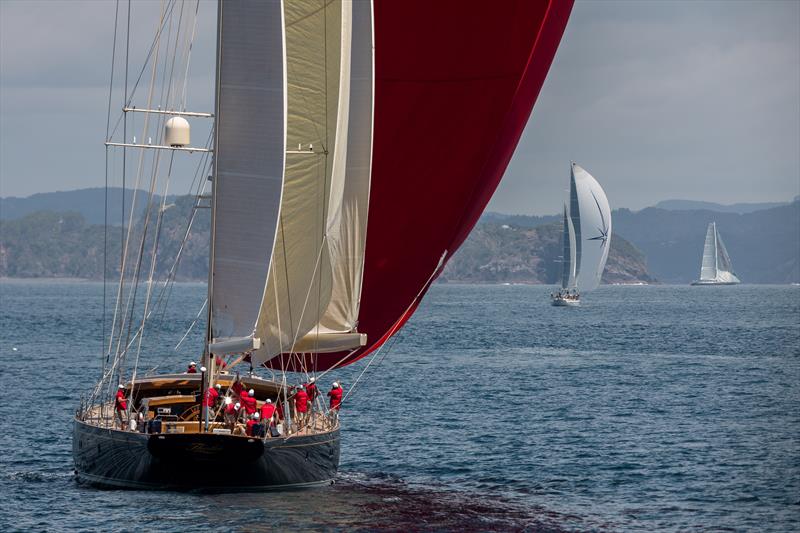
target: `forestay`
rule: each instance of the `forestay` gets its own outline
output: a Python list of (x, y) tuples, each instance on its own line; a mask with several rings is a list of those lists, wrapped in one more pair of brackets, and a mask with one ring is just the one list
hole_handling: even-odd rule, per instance
[(286, 133), (286, 80), (282, 1), (241, 0), (219, 3), (218, 66), (212, 238), (210, 293), (211, 309), (210, 335), (215, 341), (246, 340), (252, 336), (260, 311), (275, 239), (283, 186)]

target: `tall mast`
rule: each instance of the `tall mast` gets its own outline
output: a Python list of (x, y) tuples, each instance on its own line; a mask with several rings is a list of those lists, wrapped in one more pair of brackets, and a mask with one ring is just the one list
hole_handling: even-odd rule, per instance
[(217, 124), (219, 119), (220, 69), (221, 45), (222, 15), (222, 4), (220, 0), (217, 7), (216, 71), (215, 78), (215, 120), (213, 128), (213, 146), (211, 184), (211, 209), (209, 255), (207, 302), (207, 322), (202, 361), (207, 370), (204, 374), (201, 392), (203, 401), (206, 389), (213, 386), (214, 360), (209, 350), (209, 346), (212, 341), (213, 291), (214, 275), (214, 258), (217, 193), (217, 159), (216, 155), (218, 146)]

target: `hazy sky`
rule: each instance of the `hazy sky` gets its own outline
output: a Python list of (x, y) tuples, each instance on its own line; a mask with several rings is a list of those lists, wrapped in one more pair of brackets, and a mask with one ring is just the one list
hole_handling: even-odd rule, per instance
[[(577, 1), (551, 71), (508, 171), (488, 209), (504, 212), (545, 214), (558, 211), (564, 199), (570, 160), (578, 162), (602, 182), (612, 206), (638, 209), (664, 199), (683, 198), (722, 202), (783, 201), (800, 194), (800, 0), (765, 1), (597, 1)], [(114, 11), (114, 1), (0, 0), (0, 196), (14, 196), (103, 185), (104, 139)], [(202, 1), (189, 90), (189, 109), (211, 112), (215, 5)], [(141, 55), (153, 34), (158, 2), (134, 2), (134, 26), (141, 30), (132, 43), (133, 71), (141, 65)], [(171, 190), (183, 193), (191, 179), (177, 180)], [(194, 130), (194, 144), (202, 144), (201, 132)], [(180, 172), (189, 175), (188, 163)]]

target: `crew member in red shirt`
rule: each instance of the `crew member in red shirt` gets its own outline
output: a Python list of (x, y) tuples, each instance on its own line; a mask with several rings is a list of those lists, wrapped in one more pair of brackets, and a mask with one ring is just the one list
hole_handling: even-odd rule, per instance
[(319, 391), (315, 383), (315, 378), (311, 377), (308, 383), (305, 388), (307, 393), (309, 402), (312, 404), (311, 408), (313, 409), (313, 404), (315, 400), (319, 395)]
[(276, 409), (276, 414), (277, 418), (279, 421), (283, 421), (285, 419), (283, 401), (282, 402), (279, 395), (277, 402)]
[(197, 373), (196, 364), (197, 366), (196, 362), (192, 361), (189, 365), (186, 371), (186, 373), (192, 374)]
[(127, 412), (127, 403), (123, 384), (118, 385), (118, 390), (115, 396), (115, 413), (120, 426), (124, 429), (125, 425), (124, 422), (124, 418)]
[(254, 414), (257, 410), (257, 402), (255, 396), (254, 390), (250, 389), (246, 394), (243, 393), (241, 397), (240, 402), (248, 416)]
[(225, 372), (226, 371), (227, 363), (223, 360), (221, 356), (216, 356), (215, 361), (216, 366), (217, 370), (221, 372)]
[(230, 398), (226, 398), (225, 417), (225, 422), (229, 427), (232, 430), (238, 418), (240, 411), (241, 406), (238, 402), (234, 404)]
[(332, 389), (327, 393), (330, 398), (330, 411), (334, 418), (338, 417), (338, 414), (342, 400), (342, 389), (336, 381), (332, 385)]
[(254, 426), (257, 426), (260, 422), (260, 416), (258, 412), (255, 412), (248, 420), (246, 426), (246, 435), (252, 437), (254, 436)]
[(271, 399), (267, 399), (261, 407), (260, 414), (260, 418), (268, 429), (273, 423), (273, 418), (275, 414), (276, 410), (275, 404), (273, 404)]
[(206, 390), (206, 394), (203, 403), (204, 417), (206, 430), (208, 427), (211, 413), (214, 409), (219, 398), (219, 392), (222, 386), (218, 383), (213, 387), (211, 387)]
[(305, 388), (308, 396), (309, 405), (308, 409), (311, 420), (312, 426), (315, 422), (316, 411), (315, 408), (315, 401), (319, 394), (319, 390), (315, 383), (315, 377), (310, 377), (308, 383)]
[(305, 422), (308, 409), (308, 396), (303, 385), (300, 385), (294, 395), (295, 401), (295, 408), (297, 415), (298, 427), (302, 427)]

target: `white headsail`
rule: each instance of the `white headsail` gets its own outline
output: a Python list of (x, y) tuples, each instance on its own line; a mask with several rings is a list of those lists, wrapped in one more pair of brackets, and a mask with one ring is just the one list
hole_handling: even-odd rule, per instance
[(237, 346), (251, 344), (261, 307), (277, 228), (283, 186), (286, 137), (286, 94), (285, 49), (283, 25), (283, 3), (278, 0), (263, 1), (244, 0), (235, 2), (219, 2), (218, 67), (215, 135), (214, 182), (210, 292), (211, 310), (210, 335), (214, 341)]
[[(609, 252), (611, 233), (611, 211), (606, 195), (596, 179), (574, 162), (571, 167), (569, 208), (565, 212), (564, 222), (565, 226), (564, 237), (565, 250), (564, 255), (565, 267), (562, 273), (562, 287), (567, 288), (574, 288), (581, 292), (591, 291), (599, 285)], [(569, 251), (565, 248), (569, 238)], [(569, 263), (569, 271), (565, 268)]]

